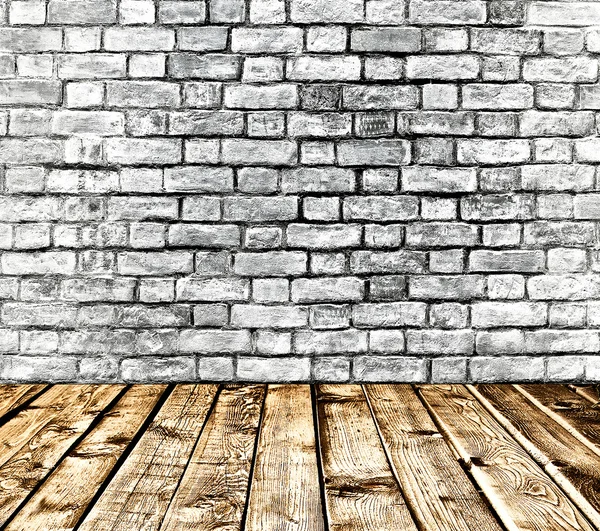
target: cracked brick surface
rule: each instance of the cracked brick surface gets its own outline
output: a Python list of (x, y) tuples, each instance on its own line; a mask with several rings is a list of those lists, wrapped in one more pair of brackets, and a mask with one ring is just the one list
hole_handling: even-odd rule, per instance
[(455, 0), (0, 0), (0, 381), (421, 381), (600, 381), (599, 120), (600, 3), (587, 1)]

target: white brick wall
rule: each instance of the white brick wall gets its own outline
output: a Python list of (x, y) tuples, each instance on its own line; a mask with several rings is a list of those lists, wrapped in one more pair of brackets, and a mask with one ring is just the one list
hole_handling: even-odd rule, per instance
[(600, 255), (597, 250), (600, 197), (597, 165), (600, 161), (599, 4), (585, 1), (474, 0), (2, 0), (0, 6), (0, 381), (381, 381), (600, 381)]

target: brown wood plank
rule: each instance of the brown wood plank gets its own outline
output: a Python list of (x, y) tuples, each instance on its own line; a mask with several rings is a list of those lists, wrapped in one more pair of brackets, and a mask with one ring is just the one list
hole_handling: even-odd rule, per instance
[(411, 386), (403, 385), (370, 384), (364, 386), (365, 392), (395, 475), (413, 515), (422, 528), (431, 531), (502, 531), (501, 527), (463, 470)]
[(393, 475), (362, 389), (359, 385), (318, 385), (316, 389), (319, 433), (329, 526), (331, 531), (417, 530)]
[(533, 404), (515, 386), (501, 385), (479, 385), (469, 388), (495, 418), (525, 449), (548, 474), (553, 478), (594, 525), (600, 528), (600, 457), (587, 446), (582, 443)]
[(103, 396), (108, 392), (112, 397), (114, 392), (120, 392), (124, 386), (72, 385), (54, 385), (6, 423), (0, 427), (0, 468), (9, 460), (43, 428), (47, 425), (51, 426), (56, 416), (62, 414), (67, 408), (76, 407), (81, 404), (87, 404), (91, 397)]
[(600, 456), (600, 408), (594, 408), (592, 403), (582, 396), (570, 390), (566, 386), (558, 385), (529, 384), (515, 386), (520, 392), (573, 435)]
[(217, 385), (177, 385), (137, 444), (91, 510), (80, 527), (78, 531), (153, 531), (158, 529), (165, 514), (198, 438), (218, 389)]
[(0, 385), (0, 419), (10, 412), (16, 409), (34, 397), (48, 387), (48, 386), (41, 384), (34, 384), (30, 385)]
[(600, 383), (595, 385), (568, 385), (569, 388), (578, 394), (582, 396), (592, 403), (595, 407), (600, 408)]
[(178, 531), (204, 529), (225, 529), (232, 531), (240, 529), (248, 491), (248, 483), (255, 447), (260, 416), (266, 389), (264, 385), (228, 385), (221, 391), (217, 402), (209, 418), (161, 527), (161, 531)]
[(591, 531), (593, 528), (578, 509), (527, 453), (501, 426), (464, 386), (419, 386), (419, 392), (426, 402), (430, 412), (446, 436), (456, 448), (469, 467), (472, 474), (507, 529), (533, 531), (584, 530)]
[(165, 390), (166, 385), (136, 385), (129, 389), (119, 401), (84, 440), (64, 459), (5, 529), (9, 531), (44, 531), (53, 530), (68, 531), (73, 529), (126, 448), (144, 423)]
[(269, 385), (265, 402), (249, 499), (245, 527), (245, 531), (324, 531), (323, 515), (321, 504), (310, 387), (306, 385)]
[[(59, 411), (43, 408), (38, 411), (34, 410), (34, 419), (27, 414), (32, 410), (28, 408), (21, 412), (14, 420), (26, 422), (33, 419), (36, 429), (29, 439), (20, 446), (0, 467), (0, 524), (4, 524), (7, 520), (27, 497), (48, 475), (64, 455), (89, 427), (96, 418), (118, 395), (124, 386), (103, 386), (77, 387), (78, 392), (75, 396), (71, 395), (69, 387), (59, 389), (73, 399)], [(10, 420), (5, 426), (15, 429)], [(47, 414), (41, 418), (37, 415), (40, 411)]]

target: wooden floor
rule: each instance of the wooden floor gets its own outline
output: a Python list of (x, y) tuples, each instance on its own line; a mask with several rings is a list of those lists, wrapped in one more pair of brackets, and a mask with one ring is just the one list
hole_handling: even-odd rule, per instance
[(63, 385), (0, 386), (0, 530), (157, 531), (191, 530), (250, 531), (414, 531), (433, 530), (508, 531), (600, 530), (600, 411), (597, 392), (591, 387), (540, 385), (413, 386), (407, 385), (176, 385)]

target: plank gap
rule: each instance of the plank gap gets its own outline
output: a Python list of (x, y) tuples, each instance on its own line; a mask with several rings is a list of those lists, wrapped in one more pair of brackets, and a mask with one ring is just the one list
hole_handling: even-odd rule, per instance
[(143, 424), (128, 445), (109, 474), (96, 493), (81, 516), (73, 531), (78, 531), (85, 520), (112, 480), (138, 443), (164, 404), (175, 388), (175, 384), (171, 384), (166, 389)]
[(328, 516), (326, 508), (326, 492), (325, 483), (320, 441), (320, 434), (318, 418), (316, 387), (312, 385), (310, 386), (311, 394), (311, 400), (313, 423), (316, 451), (319, 488), (321, 500), (321, 506), (324, 529), (329, 530), (330, 528)]
[(91, 422), (85, 431), (80, 434), (57, 461), (54, 465), (36, 485), (31, 490), (0, 527), (0, 531), (6, 529), (15, 518), (21, 509), (29, 502), (42, 486), (46, 480), (75, 448), (92, 432), (105, 416), (119, 401), (130, 387), (126, 385), (121, 390), (100, 412)]

